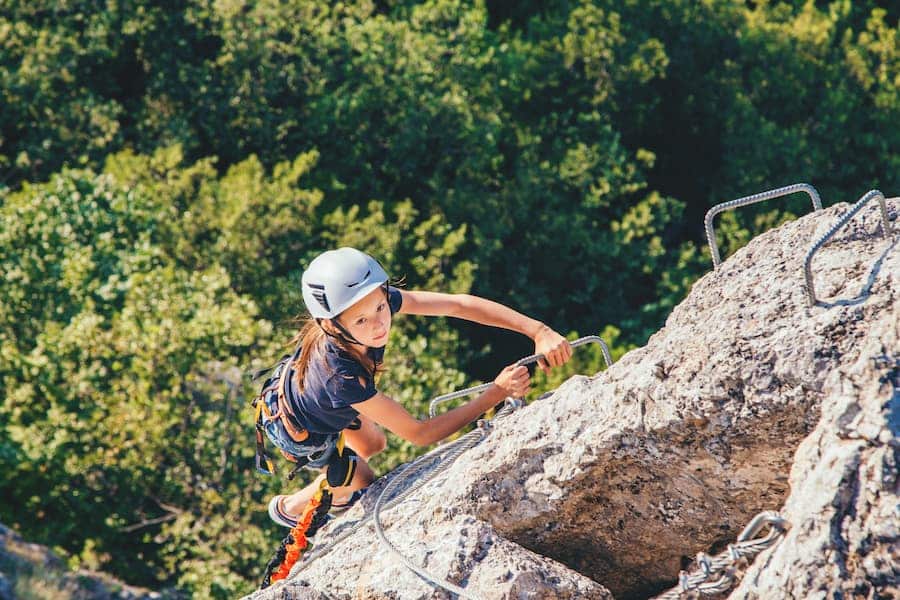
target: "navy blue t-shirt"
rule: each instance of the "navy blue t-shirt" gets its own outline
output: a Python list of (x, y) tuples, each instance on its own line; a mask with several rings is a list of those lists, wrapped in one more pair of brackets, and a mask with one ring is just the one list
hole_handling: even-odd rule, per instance
[[(348, 427), (359, 414), (352, 405), (369, 399), (376, 394), (375, 382), (364, 367), (349, 353), (339, 347), (327, 337), (310, 359), (304, 382), (304, 389), (302, 393), (298, 391), (295, 377), (290, 377), (294, 412), (300, 425), (312, 433), (336, 433)], [(399, 311), (402, 303), (402, 296), (398, 288), (388, 287), (388, 304), (392, 315)], [(381, 363), (384, 352), (384, 347), (378, 349), (368, 348), (368, 354)]]

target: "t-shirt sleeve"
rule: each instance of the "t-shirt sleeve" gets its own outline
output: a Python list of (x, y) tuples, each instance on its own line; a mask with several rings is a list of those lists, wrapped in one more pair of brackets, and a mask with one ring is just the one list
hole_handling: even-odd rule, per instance
[(326, 387), (334, 407), (344, 407), (368, 400), (375, 395), (377, 391), (372, 378), (366, 375), (342, 369), (331, 376), (326, 383)]
[(392, 315), (398, 312), (402, 305), (403, 299), (400, 290), (394, 287), (388, 287), (388, 301), (390, 309)]

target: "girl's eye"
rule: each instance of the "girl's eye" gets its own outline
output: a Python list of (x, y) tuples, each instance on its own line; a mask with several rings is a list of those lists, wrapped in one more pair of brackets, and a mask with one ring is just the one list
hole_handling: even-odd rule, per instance
[(382, 304), (379, 304), (376, 310), (378, 311), (376, 312), (382, 312), (384, 309), (386, 305), (385, 303), (380, 303)]
[(361, 318), (356, 321), (357, 326), (358, 325), (361, 325), (365, 323), (366, 319), (365, 318)]

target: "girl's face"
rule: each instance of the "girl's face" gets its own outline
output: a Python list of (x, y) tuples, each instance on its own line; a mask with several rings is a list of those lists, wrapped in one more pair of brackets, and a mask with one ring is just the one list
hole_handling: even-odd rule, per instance
[(387, 342), (392, 321), (392, 317), (386, 296), (382, 288), (377, 288), (346, 310), (340, 316), (340, 322), (351, 334), (357, 341), (366, 346), (376, 348), (383, 347)]

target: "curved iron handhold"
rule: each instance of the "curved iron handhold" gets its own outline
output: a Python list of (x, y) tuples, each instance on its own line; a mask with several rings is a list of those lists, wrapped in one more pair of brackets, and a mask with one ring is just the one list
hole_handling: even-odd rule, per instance
[[(701, 552), (697, 556), (696, 561), (699, 568), (694, 574), (687, 571), (680, 571), (678, 585), (657, 596), (653, 600), (680, 600), (685, 593), (698, 592), (700, 596), (726, 593), (734, 583), (736, 576), (734, 564), (743, 558), (748, 558), (751, 562), (761, 552), (775, 545), (785, 534), (791, 524), (776, 512), (765, 511), (756, 515), (739, 535), (736, 542), (728, 545), (727, 550), (714, 556), (709, 556)], [(771, 529), (762, 539), (755, 537), (766, 525)], [(715, 576), (719, 576), (715, 581), (710, 580)]]
[(888, 217), (885, 198), (884, 194), (877, 189), (873, 189), (868, 192), (857, 201), (846, 214), (841, 217), (821, 238), (815, 242), (806, 255), (804, 263), (804, 272), (806, 289), (809, 306), (813, 307), (816, 303), (815, 293), (811, 265), (813, 256), (835, 233), (855, 216), (864, 206), (867, 202), (874, 198), (878, 200), (882, 219), (881, 226), (883, 237), (890, 238), (892, 231)]
[(719, 204), (711, 208), (705, 216), (705, 229), (713, 263), (714, 269), (721, 265), (721, 260), (713, 227), (713, 220), (716, 215), (724, 211), (799, 192), (805, 192), (810, 196), (814, 210), (822, 210), (821, 199), (818, 192), (812, 185), (804, 183), (798, 183)]
[(783, 532), (789, 525), (788, 521), (775, 511), (763, 511), (758, 514), (752, 519), (738, 536), (736, 541), (743, 542), (754, 539), (759, 532), (766, 526), (770, 526), (772, 528)]
[[(436, 407), (441, 404), (451, 400), (471, 395), (485, 391), (493, 385), (491, 382), (438, 396), (431, 400), (429, 407), (429, 415), (433, 418), (436, 414)], [(612, 360), (608, 346), (599, 336), (585, 336), (574, 341), (570, 344), (573, 348), (590, 343), (599, 343), (607, 368), (612, 365)], [(523, 366), (537, 362), (543, 356), (539, 354), (535, 354), (523, 358), (516, 362), (516, 366)]]

